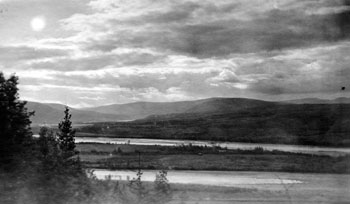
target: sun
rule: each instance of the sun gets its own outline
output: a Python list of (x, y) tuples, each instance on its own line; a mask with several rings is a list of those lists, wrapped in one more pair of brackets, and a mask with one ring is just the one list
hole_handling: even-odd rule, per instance
[(36, 32), (42, 31), (45, 27), (46, 25), (45, 18), (40, 16), (36, 16), (38, 17), (34, 17), (31, 21), (31, 27), (33, 31), (38, 31)]

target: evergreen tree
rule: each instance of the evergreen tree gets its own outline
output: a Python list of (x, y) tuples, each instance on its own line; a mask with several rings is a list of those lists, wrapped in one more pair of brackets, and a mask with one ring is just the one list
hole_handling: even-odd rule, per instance
[(59, 130), (58, 135), (59, 146), (65, 158), (71, 157), (71, 156), (75, 155), (75, 130), (72, 129), (71, 115), (69, 112), (69, 108), (66, 106), (64, 113), (65, 115), (63, 119), (59, 124), (58, 126)]
[(26, 102), (24, 101), (20, 101), (17, 87), (18, 83), (18, 77), (13, 75), (6, 79), (1, 71), (0, 73), (0, 167), (6, 164), (9, 166), (14, 161), (19, 159), (15, 157), (21, 157), (20, 154), (24, 153), (25, 150), (29, 150), (26, 145), (30, 144), (32, 140), (32, 135), (30, 127), (31, 122), (29, 117), (34, 114), (27, 111), (26, 106), (25, 108)]

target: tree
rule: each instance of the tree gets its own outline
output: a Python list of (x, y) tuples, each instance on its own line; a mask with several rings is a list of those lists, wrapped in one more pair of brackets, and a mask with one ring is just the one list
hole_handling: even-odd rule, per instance
[(21, 157), (19, 154), (23, 153), (25, 150), (29, 150), (31, 148), (25, 148), (31, 143), (32, 139), (32, 133), (30, 127), (31, 122), (30, 120), (30, 116), (34, 115), (34, 112), (29, 112), (25, 106), (27, 101), (20, 101), (18, 91), (18, 77), (13, 75), (6, 79), (1, 71), (0, 74), (0, 165), (2, 168), (5, 163), (9, 165), (14, 161), (19, 159), (14, 157)]
[(70, 158), (76, 153), (75, 150), (74, 136), (75, 132), (72, 128), (71, 121), (71, 115), (67, 106), (65, 110), (65, 115), (63, 119), (59, 124), (59, 129), (56, 135), (48, 127), (42, 127), (39, 134), (38, 145), (40, 163), (38, 162), (38, 168), (36, 172), (37, 174), (31, 183), (35, 192), (39, 192), (35, 195), (38, 203), (55, 204), (89, 203), (87, 202), (83, 202), (89, 200), (92, 195), (92, 189), (91, 184), (79, 159), (80, 158)]
[(163, 193), (168, 193), (170, 189), (169, 180), (168, 182), (167, 175), (167, 171), (165, 170), (161, 170), (156, 174), (156, 178), (154, 184), (155, 182), (155, 186), (156, 190), (161, 191)]
[[(59, 132), (60, 140), (56, 138), (52, 131), (46, 128), (40, 129), (40, 139), (33, 139), (30, 127), (30, 117), (33, 113), (28, 112), (25, 106), (27, 103), (19, 100), (17, 84), (18, 84), (18, 78), (12, 75), (7, 80), (0, 71), (0, 185), (0, 203), (34, 203), (59, 204), (88, 203), (83, 201), (91, 199), (92, 188), (80, 161), (73, 159), (66, 159), (75, 153), (74, 132), (71, 126), (69, 110), (66, 108), (65, 117), (59, 125)], [(64, 154), (61, 148), (65, 151)]]
[(59, 146), (65, 158), (71, 157), (71, 156), (75, 155), (75, 130), (72, 129), (71, 114), (69, 113), (69, 109), (66, 105), (64, 113), (65, 115), (62, 121), (59, 123), (58, 128), (59, 128), (58, 137)]
[(52, 158), (56, 158), (59, 157), (60, 152), (59, 149), (59, 144), (56, 136), (52, 130), (47, 127), (41, 127), (39, 133), (39, 137), (38, 141), (40, 154), (43, 160), (51, 160), (49, 161), (55, 160)]

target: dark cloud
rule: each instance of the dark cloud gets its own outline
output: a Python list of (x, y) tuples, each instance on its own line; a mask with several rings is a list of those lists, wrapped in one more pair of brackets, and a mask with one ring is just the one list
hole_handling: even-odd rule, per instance
[(148, 13), (144, 15), (140, 16), (137, 22), (133, 21), (136, 23), (141, 24), (145, 23), (160, 24), (166, 23), (167, 24), (172, 23), (179, 24), (192, 18), (192, 16), (193, 12), (202, 7), (199, 3), (189, 2), (184, 2), (186, 3), (175, 5), (171, 10), (163, 12), (165, 11), (163, 11)]
[[(304, 1), (303, 4), (297, 1), (298, 7), (291, 5), (284, 9), (274, 8), (263, 12), (251, 11), (245, 6), (236, 2), (218, 6), (215, 2), (196, 3), (184, 2), (179, 2), (165, 11), (151, 12), (139, 16), (135, 16), (122, 20), (109, 19), (108, 24), (111, 28), (111, 34), (104, 39), (90, 41), (86, 46), (87, 48), (108, 51), (120, 46), (139, 47), (151, 47), (163, 51), (167, 51), (204, 58), (226, 56), (233, 53), (251, 53), (312, 46), (321, 43), (328, 43), (350, 38), (349, 26), (350, 22), (349, 17), (350, 9), (336, 12), (326, 10), (335, 7), (347, 6), (348, 1), (340, 2), (335, 0), (333, 3), (325, 2)], [(246, 8), (247, 19), (239, 19), (236, 13), (244, 12)], [(326, 9), (322, 12), (306, 13), (310, 8)]]
[(308, 78), (301, 78), (294, 80), (289, 80), (274, 78), (267, 79), (258, 81), (250, 86), (249, 90), (268, 95), (278, 95), (287, 94), (291, 95), (308, 94), (316, 94), (323, 95), (339, 93), (340, 91), (339, 87), (341, 87), (344, 82), (341, 78), (332, 76), (328, 76), (316, 81), (312, 77)]
[(346, 53), (350, 52), (348, 45), (339, 45), (337, 46), (321, 48), (321, 47), (310, 49), (301, 49), (294, 52), (300, 57), (288, 57), (288, 54), (283, 57), (275, 57), (278, 59), (269, 59), (257, 64), (252, 64), (244, 68), (240, 69), (237, 73), (242, 75), (251, 73), (255, 73), (254, 80), (249, 86), (249, 90), (258, 93), (262, 93), (268, 95), (273, 95), (292, 94), (296, 95), (301, 94), (310, 94), (315, 93), (323, 95), (338, 93), (342, 84), (346, 84), (350, 76), (350, 58), (346, 57)]
[[(350, 34), (350, 9), (347, 9), (349, 10), (346, 10), (337, 14), (334, 14), (334, 18), (336, 23), (336, 26), (339, 28), (341, 37), (344, 38), (349, 38)], [(343, 0), (343, 4), (344, 6), (348, 6), (350, 8), (350, 1), (348, 0)]]

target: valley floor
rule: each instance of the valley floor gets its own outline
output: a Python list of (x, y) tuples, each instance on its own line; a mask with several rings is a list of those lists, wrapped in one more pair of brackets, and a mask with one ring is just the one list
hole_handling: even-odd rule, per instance
[[(318, 203), (345, 204), (350, 202), (350, 155), (340, 156), (333, 156), (293, 153), (278, 151), (269, 151), (262, 148), (256, 148), (252, 150), (233, 150), (216, 147), (206, 147), (185, 145), (179, 146), (140, 145), (120, 144), (79, 143), (76, 148), (80, 151), (80, 158), (87, 168), (96, 168), (96, 171), (117, 172), (116, 174), (129, 171), (133, 176), (139, 167), (144, 171), (144, 183), (150, 183), (154, 177), (147, 179), (148, 172), (156, 172), (160, 169), (167, 169), (171, 190), (171, 196), (168, 203), (173, 204), (199, 204), (264, 203), (285, 203), (292, 204), (301, 203), (305, 204)], [(211, 174), (221, 175), (228, 180), (237, 179), (248, 177), (252, 180), (261, 178), (268, 179), (280, 179), (281, 182), (274, 183), (240, 184), (228, 186), (209, 185), (196, 183), (193, 175), (188, 178), (189, 184), (177, 183), (171, 172), (186, 172), (186, 170), (199, 176), (205, 170)], [(296, 180), (301, 182), (291, 183), (285, 183), (284, 179)], [(200, 181), (213, 179), (218, 180), (206, 175)], [(226, 173), (232, 176), (225, 177)], [(119, 180), (121, 176), (114, 178)]]

